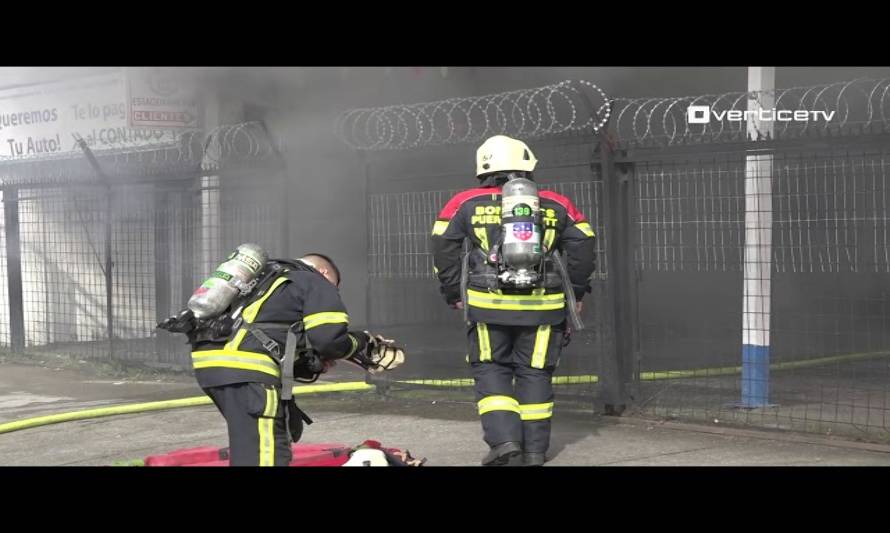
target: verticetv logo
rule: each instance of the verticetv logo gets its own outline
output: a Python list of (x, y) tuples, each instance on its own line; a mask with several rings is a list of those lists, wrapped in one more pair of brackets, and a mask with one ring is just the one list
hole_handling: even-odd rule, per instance
[(794, 121), (799, 122), (820, 121), (820, 116), (827, 122), (833, 118), (835, 111), (779, 110), (774, 108), (770, 109), (748, 110), (724, 110), (720, 112), (713, 110), (707, 105), (694, 105), (687, 108), (687, 123), (692, 124), (706, 124), (710, 122), (712, 117), (718, 121), (727, 120), (737, 122), (746, 121), (752, 117), (764, 122), (775, 121), (787, 122)]

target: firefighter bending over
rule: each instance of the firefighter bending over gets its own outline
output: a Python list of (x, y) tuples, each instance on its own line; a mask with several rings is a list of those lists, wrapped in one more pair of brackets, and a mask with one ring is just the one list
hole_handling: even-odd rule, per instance
[(224, 416), (228, 427), (230, 462), (231, 466), (287, 466), (291, 459), (291, 442), (299, 441), (304, 423), (312, 422), (295, 404), (292, 393), (294, 382), (313, 382), (339, 359), (345, 359), (374, 373), (395, 368), (404, 361), (404, 353), (389, 340), (366, 332), (348, 330), (349, 317), (339, 294), (340, 273), (332, 260), (321, 254), (308, 254), (297, 260), (268, 260), (264, 251), (256, 245), (246, 244), (240, 246), (194, 294), (187, 309), (159, 324), (160, 329), (187, 334), (192, 348), (192, 361), (198, 383)]

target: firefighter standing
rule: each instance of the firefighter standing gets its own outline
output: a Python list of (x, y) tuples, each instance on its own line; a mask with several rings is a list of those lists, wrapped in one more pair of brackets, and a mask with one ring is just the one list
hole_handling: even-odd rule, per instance
[[(175, 316), (158, 326), (171, 331), (189, 333), (193, 348), (192, 359), (197, 381), (225, 418), (228, 428), (230, 462), (231, 466), (287, 466), (291, 459), (290, 441), (299, 439), (304, 421), (312, 423), (290, 398), (282, 400), (282, 391), (286, 397), (292, 384), (286, 381), (282, 388), (282, 370), (289, 364), (297, 377), (307, 377), (327, 370), (338, 359), (353, 358), (375, 371), (392, 369), (403, 362), (403, 352), (390, 346), (380, 337), (359, 331), (348, 331), (349, 318), (338, 292), (340, 274), (332, 260), (320, 254), (309, 254), (290, 264), (262, 291), (244, 305), (240, 319), (224, 339), (214, 338), (204, 340), (187, 326), (177, 325)], [(296, 365), (281, 362), (293, 325), (303, 334), (299, 346), (315, 355), (322, 368), (303, 368), (299, 359)]]
[[(567, 311), (581, 311), (581, 298), (590, 291), (589, 279), (595, 268), (594, 233), (590, 225), (567, 197), (548, 191), (539, 193), (543, 248), (542, 270), (554, 272), (555, 250), (563, 257), (568, 280), (544, 274), (533, 288), (517, 289), (498, 285), (504, 274), (498, 271), (497, 252), (505, 241), (501, 218), (502, 188), (511, 179), (531, 179), (537, 161), (526, 143), (504, 136), (494, 136), (485, 141), (476, 152), (478, 187), (458, 193), (443, 208), (434, 224), (432, 238), (435, 268), (446, 302), (453, 307), (466, 310), (468, 323), (468, 361), (472, 369), (485, 442), (492, 448), (482, 461), (483, 465), (513, 465), (519, 462), (531, 466), (543, 466), (549, 445), (553, 404), (552, 378), (567, 334)], [(470, 241), (470, 253), (462, 260), (463, 239)], [(462, 262), (466, 267), (466, 291), (462, 290)], [(528, 238), (529, 233), (515, 225), (511, 232), (525, 232), (518, 238)], [(576, 300), (575, 310), (568, 309), (566, 301)], [(573, 293), (567, 297), (564, 287)]]

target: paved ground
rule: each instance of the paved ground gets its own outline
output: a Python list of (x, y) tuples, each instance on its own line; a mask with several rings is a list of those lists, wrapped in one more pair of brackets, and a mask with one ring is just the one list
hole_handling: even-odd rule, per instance
[[(637, 419), (616, 420), (558, 407), (554, 420), (554, 432), (549, 465), (601, 466), (606, 465), (649, 466), (710, 465), (858, 465), (890, 466), (890, 447), (866, 449), (861, 445), (785, 433), (729, 430), (722, 434), (703, 426), (688, 426)], [(303, 398), (300, 405), (317, 421), (304, 434), (304, 442), (327, 442), (358, 443), (370, 437), (389, 445), (408, 449), (416, 456), (427, 457), (429, 465), (476, 465), (486, 450), (473, 403), (454, 395), (441, 394), (433, 401), (426, 392), (385, 399), (373, 393), (343, 393)], [(203, 445), (226, 446), (225, 425), (213, 406), (208, 406), (65, 423), (0, 434), (0, 465), (106, 465), (179, 448)], [(95, 378), (76, 371), (5, 364), (0, 367), (0, 422), (91, 406), (186, 397), (201, 393), (190, 379), (147, 381)]]
[(36, 366), (7, 363), (0, 365), (0, 423), (23, 418), (58, 412), (131, 402), (165, 400), (202, 394), (193, 379), (187, 376), (176, 378), (167, 376), (156, 379), (112, 377), (81, 371), (50, 366)]

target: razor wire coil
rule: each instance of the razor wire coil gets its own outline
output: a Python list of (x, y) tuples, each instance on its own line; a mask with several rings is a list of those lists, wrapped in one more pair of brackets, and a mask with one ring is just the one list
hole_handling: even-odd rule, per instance
[[(655, 146), (786, 139), (813, 136), (851, 135), (886, 132), (890, 126), (890, 78), (882, 79), (860, 79), (809, 86), (753, 92), (735, 92), (677, 97), (609, 98), (599, 87), (588, 81), (568, 80), (543, 87), (415, 104), (353, 109), (343, 112), (335, 121), (335, 133), (342, 142), (357, 150), (402, 150), (430, 146), (477, 142), (492, 135), (503, 134), (532, 139), (550, 137), (568, 133), (600, 133), (609, 124), (610, 137), (621, 146)], [(815, 120), (773, 120), (772, 127), (748, 128), (748, 120), (726, 120), (765, 108), (775, 117), (784, 112), (804, 112)], [(707, 123), (689, 121), (690, 106), (704, 106), (710, 111)], [(710, 121), (712, 114), (720, 119)]]
[[(613, 100), (614, 119), (611, 125), (614, 139), (620, 143), (631, 146), (696, 144), (738, 141), (759, 141), (852, 134), (883, 133), (890, 127), (890, 78), (878, 80), (861, 79), (810, 86), (751, 92), (736, 92), (683, 97), (618, 99)], [(707, 108), (709, 114), (707, 122), (690, 121), (690, 109), (693, 105)], [(750, 132), (746, 113), (760, 113), (761, 108), (768, 112), (772, 128), (764, 127), (766, 123), (763, 119), (754, 120)], [(807, 120), (777, 118), (782, 111), (787, 116), (796, 112), (806, 112)], [(734, 114), (742, 120), (728, 120)], [(820, 112), (823, 120), (817, 120)]]
[(600, 131), (609, 120), (611, 109), (608, 96), (592, 82), (567, 80), (547, 86), (479, 96), (456, 98), (416, 104), (354, 109), (342, 113), (335, 121), (335, 135), (350, 147), (361, 150), (397, 150), (431, 146), (474, 142), (499, 134), (528, 138), (539, 138), (558, 134), (592, 132)]

